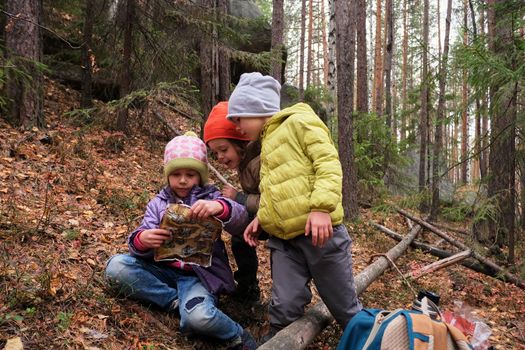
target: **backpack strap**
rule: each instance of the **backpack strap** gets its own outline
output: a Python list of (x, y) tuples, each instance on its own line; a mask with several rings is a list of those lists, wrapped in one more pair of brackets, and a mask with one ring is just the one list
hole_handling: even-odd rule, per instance
[[(397, 309), (392, 311), (382, 310), (376, 314), (375, 318), (374, 323), (369, 333), (367, 340), (363, 346), (362, 350), (376, 349), (380, 348), (381, 340), (385, 331), (386, 326), (390, 324), (392, 320), (404, 312), (403, 309)], [(412, 347), (410, 350), (414, 350)]]
[(455, 343), (460, 350), (466, 350), (473, 349), (472, 345), (469, 343), (467, 338), (459, 329), (452, 325), (451, 324), (445, 323), (446, 326)]
[(431, 320), (429, 316), (417, 312), (412, 312), (408, 313), (411, 322), (411, 327), (414, 334), (413, 336), (414, 340), (414, 350), (431, 350), (433, 349), (431, 345), (434, 342), (431, 338), (433, 329)]
[(446, 323), (439, 321), (431, 321), (432, 326), (433, 330), (434, 346), (434, 350), (447, 350), (448, 345), (447, 344), (447, 335), (448, 337), (447, 327)]

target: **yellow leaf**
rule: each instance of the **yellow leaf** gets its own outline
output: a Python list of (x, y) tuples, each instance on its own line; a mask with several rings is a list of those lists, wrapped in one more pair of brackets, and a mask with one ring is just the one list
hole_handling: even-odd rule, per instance
[(4, 350), (22, 350), (24, 349), (23, 344), (20, 337), (18, 337), (14, 338), (8, 339), (5, 345)]

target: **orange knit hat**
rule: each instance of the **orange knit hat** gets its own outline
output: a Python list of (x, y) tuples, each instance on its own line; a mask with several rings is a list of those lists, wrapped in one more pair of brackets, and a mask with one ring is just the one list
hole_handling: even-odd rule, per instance
[(210, 140), (226, 138), (225, 139), (249, 140), (249, 138), (238, 131), (236, 125), (232, 122), (226, 119), (228, 112), (228, 102), (219, 102), (212, 109), (204, 126), (203, 140), (207, 144)]

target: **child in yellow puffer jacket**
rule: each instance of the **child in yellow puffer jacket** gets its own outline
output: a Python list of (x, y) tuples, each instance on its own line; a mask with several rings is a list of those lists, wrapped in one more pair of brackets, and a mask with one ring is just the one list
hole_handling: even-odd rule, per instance
[(280, 111), (280, 85), (274, 78), (256, 73), (247, 73), (242, 75), (229, 100), (228, 116), (250, 140), (261, 140), (260, 204), (256, 217), (244, 231), (244, 239), (254, 247), (261, 228), (270, 235), (268, 246), (271, 250), (272, 288), (272, 298), (269, 309), (271, 331), (262, 341), (268, 340), (279, 330), (301, 317), (312, 296), (309, 283), (313, 279), (322, 299), (343, 330), (349, 321), (361, 308), (356, 292), (352, 270), (351, 241), (347, 229), (343, 224), (342, 191), (342, 171), (337, 151), (323, 122), (307, 104), (300, 103)]

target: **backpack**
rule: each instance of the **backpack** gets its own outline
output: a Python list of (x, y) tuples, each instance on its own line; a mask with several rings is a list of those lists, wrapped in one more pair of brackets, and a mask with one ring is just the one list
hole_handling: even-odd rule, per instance
[(435, 320), (420, 311), (399, 309), (392, 311), (377, 309), (363, 309), (353, 317), (346, 327), (336, 350), (456, 350), (472, 350), (473, 348), (468, 342), (466, 337), (455, 327), (439, 320)]

